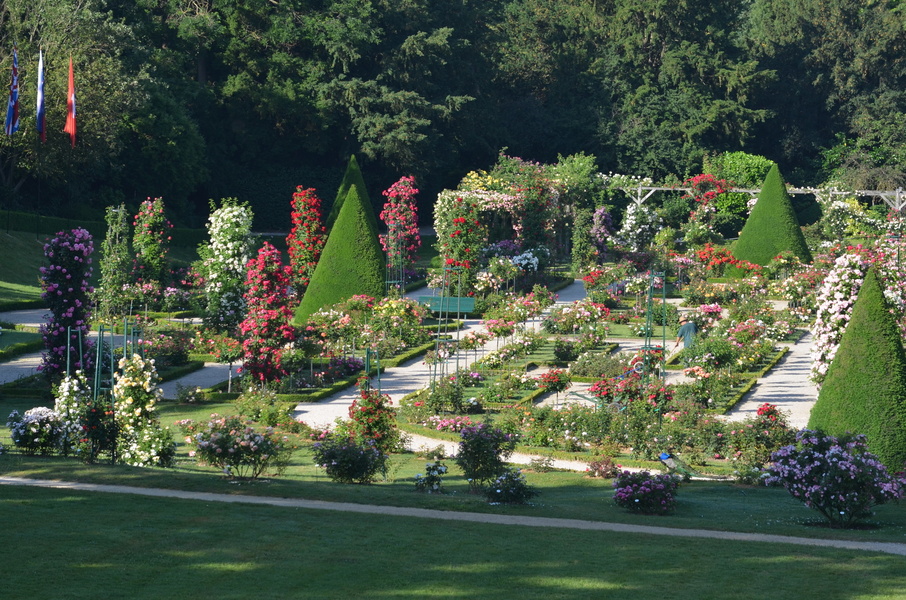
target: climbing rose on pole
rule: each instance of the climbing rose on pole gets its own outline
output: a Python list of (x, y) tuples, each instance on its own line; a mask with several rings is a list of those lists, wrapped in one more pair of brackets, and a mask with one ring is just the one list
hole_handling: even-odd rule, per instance
[(419, 190), (415, 188), (415, 180), (413, 176), (407, 176), (402, 178), (382, 193), (387, 199), (380, 216), (381, 220), (387, 225), (388, 233), (379, 237), (381, 243), (388, 256), (388, 268), (401, 263), (404, 268), (413, 264), (417, 261), (417, 254), (421, 241), (418, 229), (417, 207), (415, 196)]
[(171, 239), (169, 232), (172, 228), (172, 224), (166, 219), (164, 212), (164, 203), (162, 198), (149, 199), (142, 203), (134, 220), (133, 247), (136, 257), (135, 265), (136, 273), (136, 279), (140, 282), (156, 282), (157, 287), (161, 287), (164, 282), (167, 268), (167, 258), (169, 243)]
[(301, 298), (308, 285), (316, 267), (327, 238), (321, 211), (321, 201), (314, 188), (304, 189), (299, 185), (291, 200), (292, 210), (291, 217), (293, 225), (291, 232), (287, 237), (287, 243), (290, 265), (290, 280), (297, 298)]
[[(39, 369), (49, 378), (64, 374), (67, 367), (67, 347), (70, 360), (69, 369), (73, 372), (79, 369), (86, 371), (92, 366), (92, 343), (88, 338), (91, 309), (90, 295), (94, 292), (88, 282), (92, 272), (91, 266), (93, 249), (92, 236), (86, 229), (78, 228), (67, 232), (60, 232), (44, 246), (44, 253), (50, 265), (40, 268), (42, 295), (50, 311), (47, 322), (41, 327), (45, 348)], [(70, 333), (67, 340), (67, 329)]]
[(255, 259), (248, 262), (245, 299), (247, 307), (246, 317), (239, 326), (243, 337), (244, 365), (255, 381), (262, 382), (280, 379), (285, 373), (281, 365), (283, 346), (294, 339), (294, 329), (291, 324), (293, 312), (289, 305), (289, 266), (282, 266), (280, 252), (269, 243), (265, 242)]

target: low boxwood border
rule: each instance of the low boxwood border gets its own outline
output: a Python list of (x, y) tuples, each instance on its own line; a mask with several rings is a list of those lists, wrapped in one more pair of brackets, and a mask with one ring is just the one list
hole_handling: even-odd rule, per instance
[(0, 350), (0, 362), (5, 362), (22, 355), (39, 351), (43, 349), (44, 345), (42, 339), (36, 339), (26, 342), (22, 342), (14, 344)]
[(790, 351), (789, 347), (784, 346), (779, 349), (767, 362), (763, 368), (753, 374), (728, 400), (719, 407), (712, 409), (716, 414), (725, 414), (734, 408), (742, 399), (759, 381), (763, 377)]

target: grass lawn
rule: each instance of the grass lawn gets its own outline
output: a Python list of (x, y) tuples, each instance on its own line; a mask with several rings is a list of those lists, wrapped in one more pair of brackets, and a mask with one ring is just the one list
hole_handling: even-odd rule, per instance
[(8, 525), (0, 556), (4, 569), (4, 588), (11, 598), (237, 598), (513, 598), (530, 599), (581, 598), (684, 599), (735, 598), (795, 599), (819, 596), (829, 600), (902, 598), (906, 583), (901, 557), (864, 552), (782, 545), (483, 524), (398, 517), (59, 490), (2, 487), (0, 516)]
[(23, 302), (37, 302), (41, 300), (41, 290), (39, 286), (35, 285), (28, 285), (11, 283), (0, 281), (0, 306), (13, 304)]
[(8, 348), (14, 345), (30, 342), (37, 340), (42, 340), (42, 335), (37, 333), (4, 329), (0, 335), (0, 350)]

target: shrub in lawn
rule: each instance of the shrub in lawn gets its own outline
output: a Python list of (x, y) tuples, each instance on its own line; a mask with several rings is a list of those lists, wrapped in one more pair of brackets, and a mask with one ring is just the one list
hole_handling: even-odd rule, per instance
[(776, 256), (784, 251), (790, 251), (805, 263), (811, 262), (812, 257), (804, 238), (788, 193), (782, 179), (778, 167), (773, 165), (764, 180), (758, 198), (732, 250), (734, 258), (765, 266)]
[(724, 454), (735, 462), (734, 477), (740, 483), (755, 484), (760, 480), (765, 465), (769, 462), (774, 451), (794, 441), (796, 433), (787, 425), (785, 416), (773, 405), (766, 403), (758, 408), (755, 418), (749, 418), (740, 423), (728, 423), (724, 439), (725, 447)]
[(380, 451), (372, 440), (356, 441), (344, 435), (329, 434), (320, 441), (315, 443), (312, 448), (315, 463), (324, 469), (329, 477), (334, 481), (342, 483), (353, 483), (366, 484), (374, 481), (378, 473), (386, 474), (387, 455)]
[(480, 423), (474, 426), (463, 428), (460, 432), (460, 441), (456, 461), (467, 479), (473, 492), (477, 492), (482, 486), (492, 481), (505, 470), (505, 461), (512, 453), (515, 447), (515, 437), (485, 423)]
[(525, 504), (532, 498), (538, 495), (538, 491), (527, 483), (526, 479), (519, 469), (505, 469), (485, 490), (485, 497), (489, 503), (498, 504)]
[(154, 359), (157, 367), (162, 367), (182, 365), (188, 361), (193, 334), (186, 330), (163, 330), (152, 333), (146, 334), (141, 343), (145, 350), (146, 356)]
[(10, 413), (6, 424), (10, 431), (10, 435), (15, 446), (30, 455), (34, 454), (47, 455), (59, 451), (65, 438), (65, 424), (57, 412), (47, 407), (35, 407), (22, 414), (15, 410)]
[(464, 412), (463, 400), (464, 396), (464, 392), (462, 384), (459, 378), (455, 377), (441, 377), (435, 383), (426, 400), (426, 404), (430, 410), (436, 413), (449, 412), (456, 413), (460, 413)]
[(117, 454), (120, 461), (133, 466), (172, 466), (175, 456), (175, 445), (168, 431), (162, 429), (156, 415), (156, 404), (163, 393), (158, 385), (159, 379), (153, 360), (145, 360), (136, 353), (130, 358), (123, 357), (119, 362), (120, 372), (115, 373), (113, 390), (114, 414), (117, 430)]
[(377, 449), (383, 453), (389, 453), (401, 446), (401, 440), (399, 430), (396, 423), (396, 413), (390, 406), (390, 397), (371, 387), (367, 379), (363, 378), (359, 382), (359, 396), (350, 407), (348, 412), (350, 420), (347, 424), (347, 430), (354, 439), (360, 442), (372, 441)]
[(893, 477), (876, 456), (869, 452), (864, 435), (848, 435), (837, 438), (817, 431), (803, 430), (797, 434), (797, 444), (782, 447), (771, 456), (773, 462), (766, 472), (765, 482), (769, 485), (782, 485), (796, 498), (825, 517), (832, 527), (849, 527), (857, 520), (872, 516), (872, 507), (903, 497), (906, 492), (906, 481), (901, 474)]
[(623, 471), (613, 480), (614, 493), (613, 498), (617, 505), (631, 512), (645, 514), (666, 514), (672, 511), (676, 503), (675, 495), (680, 481), (674, 476), (665, 474), (653, 475), (647, 471), (633, 472)]
[(852, 310), (852, 314), (811, 413), (809, 427), (837, 435), (849, 432), (858, 432), (866, 435), (871, 449), (890, 469), (901, 470), (906, 462), (906, 357), (899, 328), (885, 298), (874, 268), (870, 268)]
[(180, 421), (177, 424), (187, 436), (186, 442), (195, 445), (195, 450), (189, 453), (199, 461), (222, 470), (228, 477), (256, 479), (270, 469), (275, 474), (281, 474), (287, 465), (292, 449), (286, 445), (285, 439), (280, 437), (270, 428), (263, 431), (256, 431), (249, 423), (237, 415), (227, 416), (212, 414), (207, 422), (202, 424), (191, 420)]
[(443, 477), (448, 471), (448, 467), (438, 460), (433, 463), (426, 463), (425, 468), (425, 475), (417, 474), (415, 478), (415, 486), (417, 491), (429, 493), (443, 493)]
[(585, 472), (589, 477), (600, 478), (615, 478), (620, 472), (620, 466), (614, 463), (611, 457), (603, 457), (590, 462), (587, 467)]
[(264, 386), (253, 386), (239, 396), (234, 402), (240, 415), (250, 420), (259, 422), (269, 427), (273, 427), (291, 420), (291, 415), (295, 404), (279, 401), (276, 393)]
[(65, 437), (62, 449), (65, 454), (73, 450), (82, 461), (90, 464), (95, 462), (101, 453), (114, 451), (116, 446), (117, 430), (109, 400), (104, 397), (96, 399), (83, 371), (77, 371), (72, 375), (66, 376), (54, 390), (55, 402), (55, 409), (60, 415), (64, 423)]

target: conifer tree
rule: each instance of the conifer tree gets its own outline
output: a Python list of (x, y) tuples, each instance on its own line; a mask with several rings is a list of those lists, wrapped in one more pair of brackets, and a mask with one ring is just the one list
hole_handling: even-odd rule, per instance
[(326, 221), (326, 228), (329, 233), (337, 219), (342, 206), (346, 199), (351, 188), (356, 188), (362, 201), (369, 207), (368, 215), (376, 230), (378, 227), (377, 220), (369, 198), (363, 176), (357, 161), (355, 155), (351, 155), (342, 181), (335, 200)]
[(874, 268), (870, 268), (853, 307), (852, 315), (811, 413), (809, 427), (837, 436), (849, 432), (867, 435), (870, 450), (892, 470), (898, 471), (902, 469), (906, 460), (906, 358), (897, 324), (889, 309)]
[(799, 223), (777, 166), (773, 165), (764, 181), (758, 199), (749, 216), (732, 251), (735, 258), (764, 266), (783, 251), (790, 251), (800, 258), (802, 262), (811, 262), (812, 257), (800, 228)]
[(302, 325), (309, 316), (321, 308), (347, 299), (354, 295), (362, 294), (377, 297), (384, 296), (385, 276), (385, 257), (380, 246), (372, 208), (360, 196), (356, 186), (351, 186), (335, 224), (330, 233), (310, 283), (295, 314), (295, 324)]

